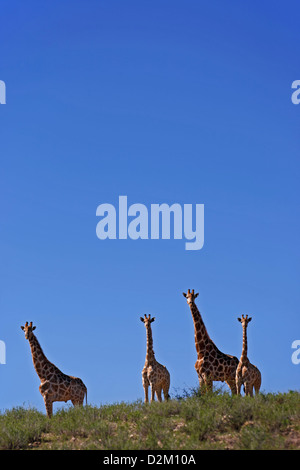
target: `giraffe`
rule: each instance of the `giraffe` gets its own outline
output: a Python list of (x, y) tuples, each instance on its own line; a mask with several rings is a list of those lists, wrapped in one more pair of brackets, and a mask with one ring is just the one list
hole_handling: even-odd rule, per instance
[(156, 361), (153, 346), (152, 331), (151, 324), (155, 319), (155, 317), (151, 318), (150, 313), (148, 316), (140, 317), (140, 320), (145, 324), (147, 337), (147, 343), (146, 358), (144, 367), (142, 371), (142, 380), (143, 386), (145, 393), (145, 403), (148, 403), (148, 388), (150, 384), (151, 390), (151, 402), (154, 401), (155, 392), (159, 402), (163, 401), (162, 400), (161, 393), (163, 389), (163, 391), (165, 400), (168, 400), (169, 396), (170, 379), (170, 375), (166, 367), (162, 365)]
[(247, 330), (248, 324), (252, 319), (252, 317), (242, 315), (242, 318), (238, 318), (238, 321), (242, 323), (243, 331), (243, 345), (242, 352), (238, 366), (236, 372), (236, 390), (238, 395), (240, 395), (241, 384), (244, 384), (245, 395), (253, 396), (253, 386), (257, 395), (260, 389), (261, 383), (261, 374), (258, 368), (252, 364), (250, 362), (247, 356), (248, 349), (247, 342)]
[(192, 314), (194, 324), (195, 338), (195, 343), (197, 354), (197, 360), (195, 364), (195, 368), (198, 375), (201, 392), (212, 391), (213, 381), (225, 381), (231, 390), (232, 394), (236, 394), (235, 377), (236, 369), (239, 362), (237, 357), (222, 353), (216, 346), (209, 336), (200, 313), (195, 303), (195, 300), (199, 294), (194, 294), (194, 288), (192, 291), (188, 290), (187, 294), (183, 293), (184, 297), (186, 298)]
[(30, 321), (30, 325), (27, 321), (21, 328), (25, 333), (25, 339), (29, 340), (34, 367), (41, 381), (39, 388), (40, 392), (43, 397), (46, 409), (47, 416), (51, 419), (53, 407), (53, 402), (58, 401), (66, 401), (71, 400), (73, 405), (82, 405), (84, 400), (85, 395), (87, 401), (87, 389), (81, 379), (64, 374), (53, 364), (47, 359), (36, 337), (33, 332), (36, 328)]

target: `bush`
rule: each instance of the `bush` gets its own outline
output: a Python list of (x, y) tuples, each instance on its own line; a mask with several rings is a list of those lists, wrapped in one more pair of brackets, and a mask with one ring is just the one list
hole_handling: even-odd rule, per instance
[(0, 449), (25, 449), (36, 447), (43, 449), (65, 449), (146, 450), (238, 449), (291, 449), (300, 448), (300, 394), (296, 392), (277, 394), (260, 394), (256, 397), (232, 396), (228, 393), (219, 390), (202, 396), (197, 389), (191, 389), (175, 399), (160, 403), (145, 404), (140, 401), (129, 403), (124, 402), (108, 405), (63, 408), (56, 412), (50, 420), (43, 414), (33, 409), (15, 408), (0, 415)]
[(5, 414), (0, 414), (0, 449), (23, 449), (28, 448), (29, 444), (33, 443), (39, 440), (42, 433), (46, 431), (49, 425), (49, 422), (46, 416), (34, 409), (26, 409), (19, 407), (3, 413)]

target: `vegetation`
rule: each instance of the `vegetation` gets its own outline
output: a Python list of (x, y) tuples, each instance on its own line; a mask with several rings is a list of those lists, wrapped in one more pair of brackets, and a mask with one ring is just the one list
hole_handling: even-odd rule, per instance
[(201, 397), (198, 390), (192, 390), (166, 402), (160, 403), (144, 404), (140, 401), (132, 403), (120, 403), (98, 407), (89, 406), (61, 409), (50, 419), (35, 409), (16, 408), (0, 414), (0, 449), (74, 449), (135, 450), (140, 449), (157, 450), (236, 449), (300, 449), (300, 392), (295, 392), (272, 394), (261, 394), (256, 398), (232, 396), (219, 390)]

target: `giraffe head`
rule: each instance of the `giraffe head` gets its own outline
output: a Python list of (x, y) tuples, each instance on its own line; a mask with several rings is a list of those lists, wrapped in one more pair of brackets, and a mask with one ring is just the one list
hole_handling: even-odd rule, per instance
[(245, 326), (246, 328), (248, 324), (252, 319), (252, 317), (249, 317), (248, 319), (248, 315), (242, 315), (241, 319), (239, 316), (238, 321), (242, 323), (243, 327)]
[(152, 317), (152, 319), (149, 313), (148, 318), (146, 314), (145, 313), (144, 318), (142, 317), (140, 317), (140, 320), (144, 323), (146, 328), (150, 327), (150, 325), (155, 319), (155, 317)]
[(194, 301), (197, 297), (200, 294), (196, 293), (195, 295), (194, 290), (194, 288), (191, 292), (189, 288), (187, 294), (185, 293), (183, 293), (183, 295), (187, 300), (187, 302), (189, 305), (194, 302)]
[(36, 328), (36, 326), (33, 326), (32, 322), (31, 321), (29, 325), (27, 321), (25, 324), (25, 326), (21, 326), (21, 328), (25, 333), (25, 339), (29, 340), (32, 336), (33, 333), (32, 333)]

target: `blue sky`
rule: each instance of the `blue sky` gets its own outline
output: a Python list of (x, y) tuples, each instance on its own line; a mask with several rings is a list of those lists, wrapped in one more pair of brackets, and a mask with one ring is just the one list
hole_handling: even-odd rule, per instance
[[(262, 372), (262, 389), (268, 392), (299, 390), (300, 365), (292, 364), (292, 342), (300, 338), (299, 309), (299, 203), (300, 107), (291, 103), (291, 83), (300, 78), (297, 45), (299, 41), (299, 5), (297, 1), (275, 2), (169, 1), (77, 1), (2, 1), (0, 40), (0, 80), (6, 81), (7, 103), (0, 106), (1, 210), (1, 246), (0, 339), (6, 343), (7, 364), (0, 366), (0, 409), (26, 404), (45, 411), (28, 344), (19, 326), (33, 320), (37, 336), (48, 358), (66, 373), (81, 377), (88, 387), (88, 402), (95, 404), (143, 399), (141, 372), (145, 360), (146, 332), (138, 317), (147, 313), (157, 317), (153, 327), (154, 348), (157, 360), (167, 366), (171, 375), (171, 394), (197, 384), (192, 316), (182, 292), (190, 288), (199, 292), (197, 303), (211, 338), (222, 351), (240, 357), (243, 331), (236, 318), (246, 312), (254, 318), (249, 326), (249, 358)], [(205, 204), (205, 244), (200, 251), (185, 251), (183, 240), (99, 240), (96, 235), (96, 207), (102, 203), (118, 204), (118, 195), (127, 195), (129, 203)]]

